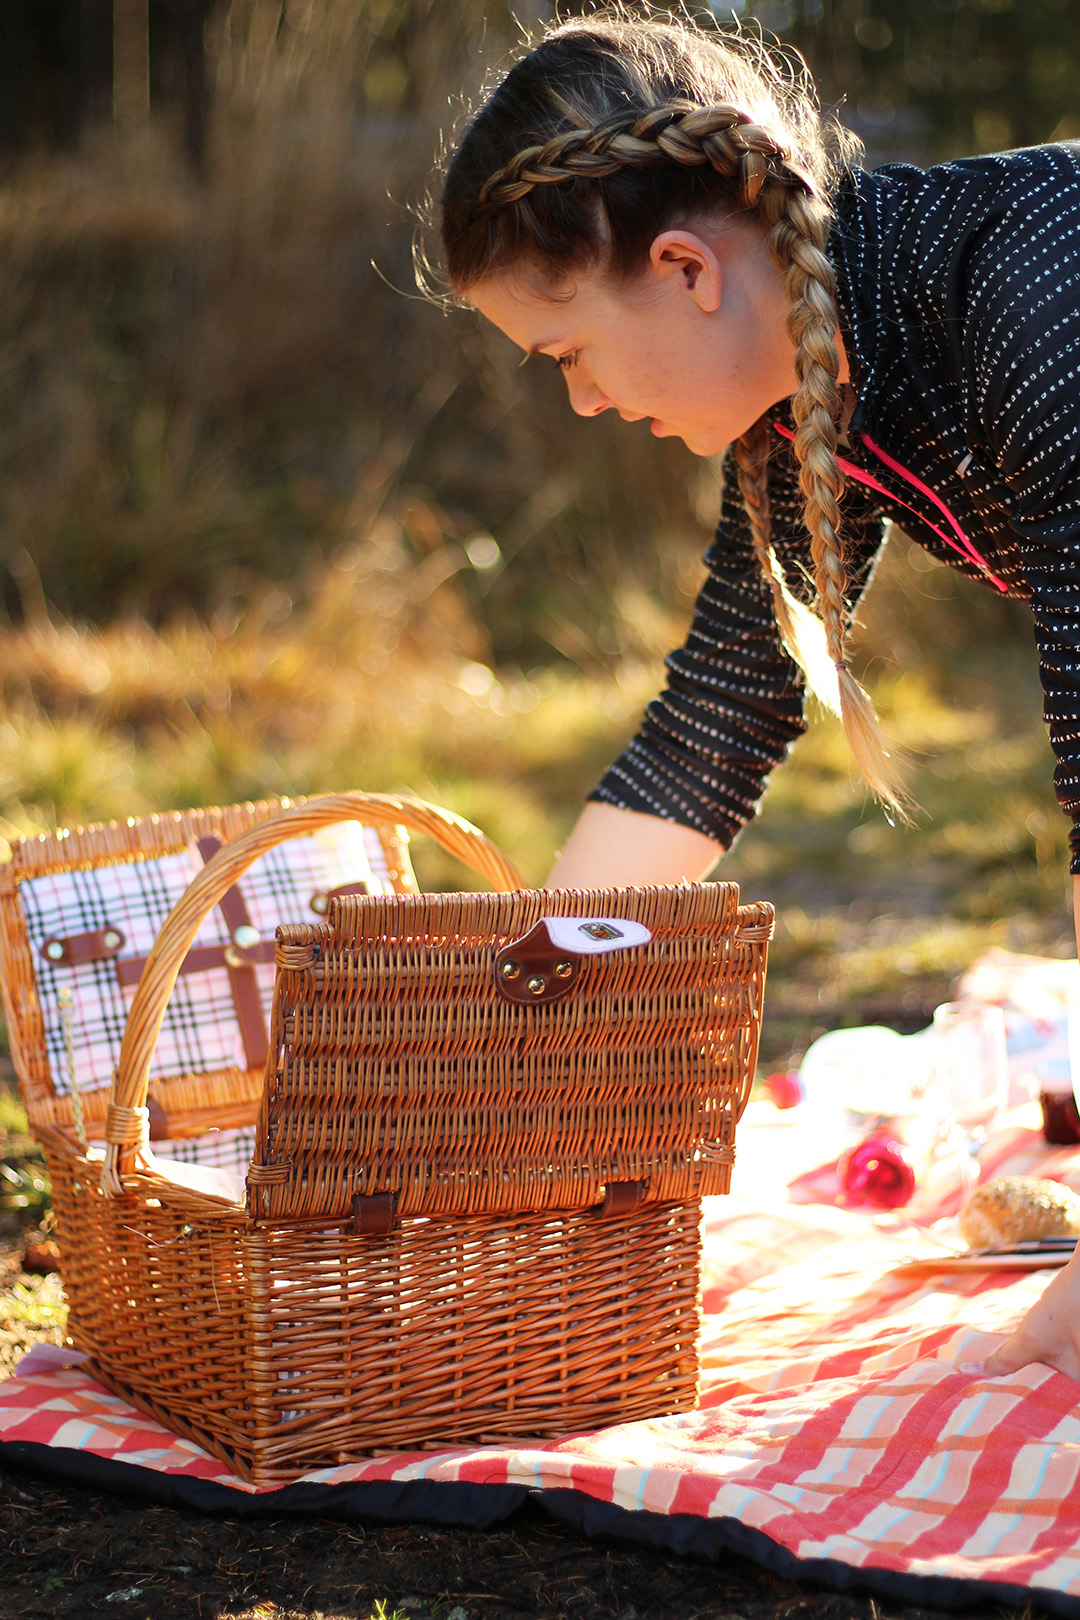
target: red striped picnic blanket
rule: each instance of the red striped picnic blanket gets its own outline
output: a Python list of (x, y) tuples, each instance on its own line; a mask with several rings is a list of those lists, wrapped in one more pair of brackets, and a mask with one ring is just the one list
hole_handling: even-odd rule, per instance
[[(1080, 1615), (1080, 1385), (1039, 1365), (1005, 1378), (972, 1377), (957, 1370), (999, 1343), (1047, 1282), (1049, 1272), (913, 1276), (889, 1268), (927, 1245), (905, 1212), (884, 1216), (783, 1200), (783, 1178), (804, 1149), (785, 1155), (760, 1106), (758, 1122), (744, 1122), (737, 1193), (707, 1204), (703, 1390), (699, 1410), (558, 1440), (384, 1456), (312, 1475), (283, 1491), (257, 1492), (189, 1442), (177, 1438), (93, 1383), (81, 1369), (31, 1362), (0, 1387), (0, 1458), (122, 1488), (126, 1479), (162, 1500), (244, 1511), (328, 1504), (337, 1515), (482, 1523), (503, 1516), (530, 1492), (585, 1529), (628, 1535), (707, 1555), (734, 1547), (781, 1573), (945, 1606), (993, 1597)], [(1080, 1150), (1047, 1149), (1036, 1130), (1013, 1128), (995, 1137), (984, 1157), (984, 1174), (1035, 1172), (1080, 1184)], [(956, 1203), (956, 1189), (938, 1187), (911, 1213), (925, 1223)]]

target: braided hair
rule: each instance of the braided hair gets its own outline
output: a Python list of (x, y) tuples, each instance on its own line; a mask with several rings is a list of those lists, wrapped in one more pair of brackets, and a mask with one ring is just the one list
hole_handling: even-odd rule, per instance
[(842, 477), (836, 454), (839, 401), (835, 275), (824, 249), (834, 217), (829, 199), (838, 168), (808, 82), (782, 74), (773, 59), (738, 38), (678, 25), (614, 17), (574, 21), (555, 28), (510, 70), (468, 123), (445, 171), (440, 229), (450, 283), (463, 296), (487, 279), (524, 265), (554, 290), (587, 271), (624, 283), (642, 273), (655, 237), (678, 222), (723, 210), (756, 217), (764, 228), (770, 257), (783, 276), (798, 387), (793, 397), (794, 441), (820, 619), (791, 592), (771, 540), (767, 480), (771, 430), (763, 417), (733, 446), (740, 492), (748, 512), (757, 564), (770, 592), (780, 638), (816, 695), (840, 716), (856, 763), (876, 796), (906, 819), (907, 797), (868, 697), (846, 666), (847, 582), (840, 528)]

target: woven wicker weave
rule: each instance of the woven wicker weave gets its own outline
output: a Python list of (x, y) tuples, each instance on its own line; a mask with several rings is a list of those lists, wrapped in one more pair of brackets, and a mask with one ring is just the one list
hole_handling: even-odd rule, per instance
[[(474, 828), (419, 802), (355, 794), (292, 807), (269, 821), (268, 806), (221, 814), (234, 837), (202, 871), (161, 931), (134, 998), (112, 1099), (105, 1114), (106, 1156), (78, 1147), (66, 1099), (44, 1097), (34, 1050), (32, 985), (18, 975), (18, 880), (32, 864), (24, 846), (4, 894), (6, 997), (28, 1098), (53, 1177), (74, 1343), (90, 1353), (103, 1382), (264, 1485), (383, 1448), (560, 1432), (690, 1407), (696, 1397), (701, 1195), (727, 1190), (737, 1121), (752, 1080), (772, 911), (766, 905), (740, 907), (734, 885), (548, 893), (520, 890), (513, 870)], [(202, 918), (258, 854), (281, 839), (346, 817), (429, 832), (504, 893), (338, 898), (324, 922), (280, 928), (271, 1045), (245, 1204), (179, 1186), (160, 1170), (147, 1144), (147, 1076), (166, 1001)], [(619, 918), (649, 930), (646, 943), (557, 965), (566, 982), (523, 1002), (507, 992), (505, 958), (547, 918)], [(192, 1120), (252, 1117), (250, 1077), (232, 1076), (242, 1098), (227, 1097), (221, 1075), (168, 1083), (170, 1118), (182, 1100)], [(93, 862), (95, 833), (61, 844)], [(138, 825), (129, 834), (140, 851), (154, 835)], [(132, 858), (112, 845), (104, 859)]]

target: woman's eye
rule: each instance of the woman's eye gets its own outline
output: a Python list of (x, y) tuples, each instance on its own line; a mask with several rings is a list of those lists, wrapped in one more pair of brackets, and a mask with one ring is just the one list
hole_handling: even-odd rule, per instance
[(567, 354), (556, 357), (556, 363), (560, 369), (565, 372), (570, 370), (576, 363), (578, 358), (578, 351), (574, 351)]

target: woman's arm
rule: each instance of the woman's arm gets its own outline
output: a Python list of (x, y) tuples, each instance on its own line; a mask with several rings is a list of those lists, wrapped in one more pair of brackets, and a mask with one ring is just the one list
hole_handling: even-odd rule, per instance
[[(707, 572), (685, 643), (668, 657), (666, 688), (648, 707), (640, 729), (589, 796), (593, 803), (693, 830), (720, 849), (726, 849), (755, 814), (770, 773), (804, 731), (804, 678), (778, 639), (771, 594), (754, 555), (752, 535), (730, 455), (726, 458), (723, 509), (715, 540), (705, 558)], [(795, 594), (812, 601), (810, 542), (804, 524), (798, 469), (789, 445), (777, 435), (767, 471), (774, 546)], [(851, 601), (858, 600), (882, 542), (882, 519), (868, 491), (852, 484), (843, 495), (844, 532)], [(775, 413), (789, 425), (790, 412)]]
[(670, 821), (597, 802), (587, 803), (545, 885), (546, 889), (673, 884), (704, 879), (723, 853), (721, 846), (699, 832)]

